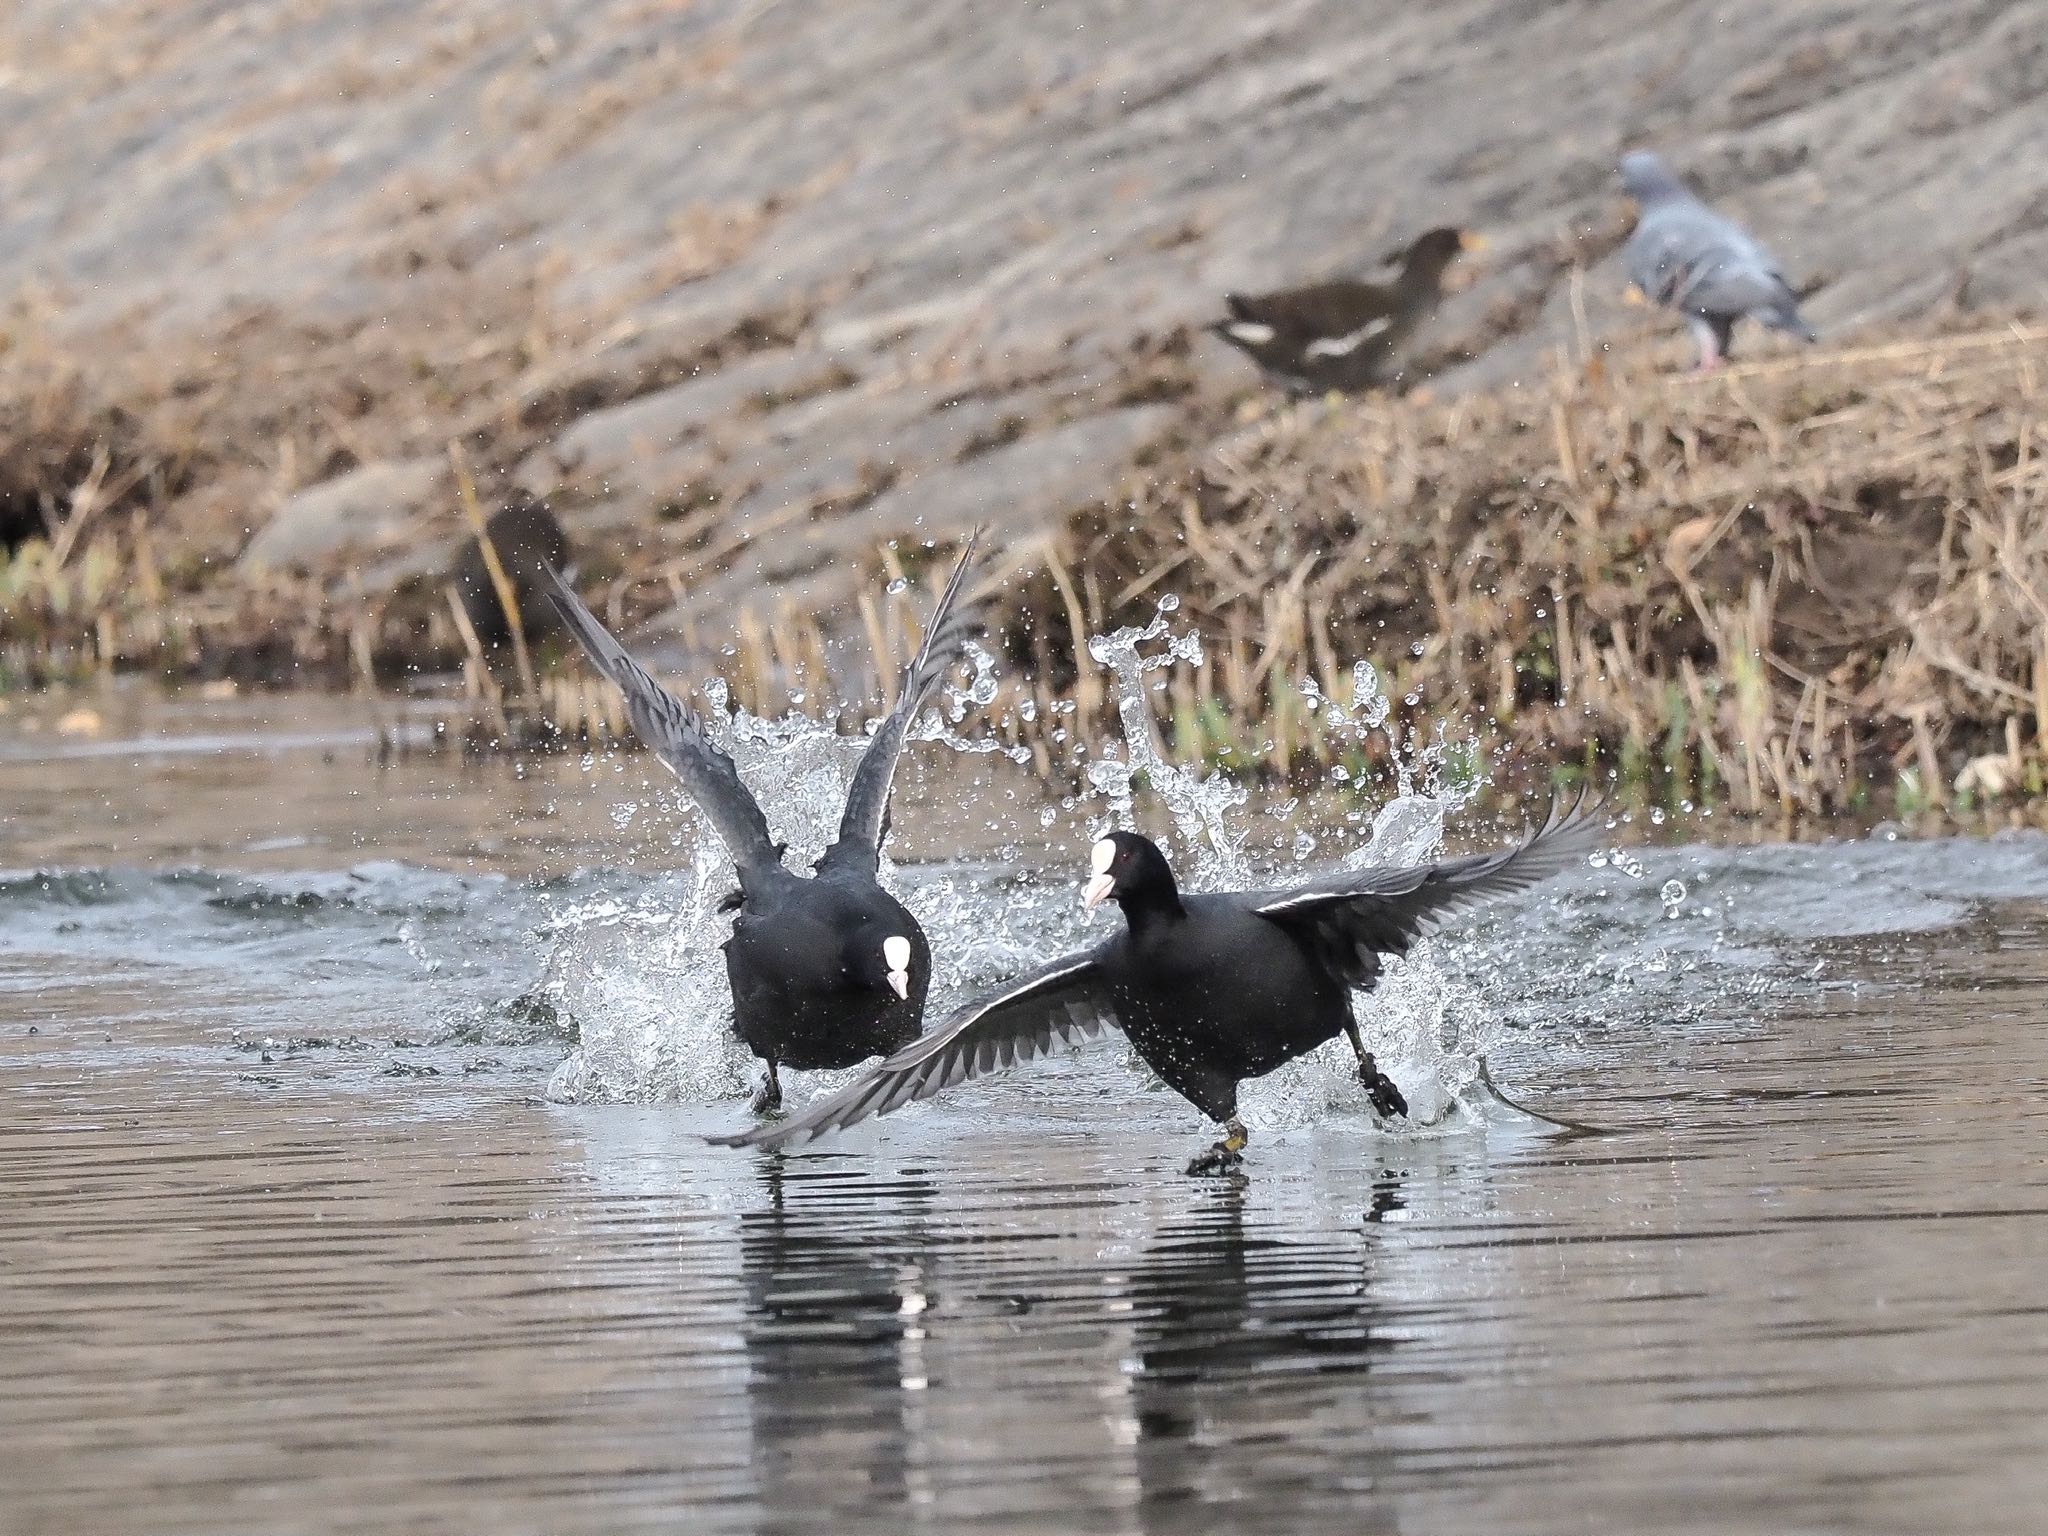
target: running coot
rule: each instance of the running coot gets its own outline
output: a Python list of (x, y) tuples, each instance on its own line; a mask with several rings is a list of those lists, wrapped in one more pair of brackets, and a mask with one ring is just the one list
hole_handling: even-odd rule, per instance
[(597, 668), (621, 689), (634, 731), (675, 773), (722, 839), (737, 867), (740, 889), (726, 901), (737, 917), (724, 948), (737, 1034), (765, 1064), (754, 1109), (768, 1113), (780, 1108), (779, 1068), (844, 1068), (917, 1039), (932, 970), (928, 939), (911, 913), (878, 883), (880, 849), (887, 833), (892, 778), (906, 732), (973, 633), (976, 605), (960, 601), (976, 542), (971, 538), (946, 583), (918, 652), (905, 671), (897, 702), (880, 724), (854, 772), (836, 841), (818, 858), (808, 878), (787, 868), (761, 808), (695, 714), (639, 667), (560, 578), (551, 573), (554, 606)]
[(1569, 810), (1556, 805), (1541, 829), (1513, 848), (1426, 865), (1338, 873), (1288, 890), (1183, 895), (1161, 850), (1137, 833), (1115, 831), (1094, 844), (1086, 906), (1114, 899), (1123, 909), (1125, 929), (1095, 947), (1052, 962), (955, 1015), (942, 1028), (892, 1055), (858, 1080), (782, 1124), (715, 1139), (725, 1145), (788, 1146), (935, 1094), (946, 1087), (1109, 1029), (1121, 1029), (1155, 1073), (1226, 1131), (1222, 1139), (1190, 1163), (1189, 1173), (1220, 1172), (1238, 1164), (1247, 1136), (1237, 1116), (1237, 1088), (1341, 1034), (1348, 1038), (1373, 1107), (1382, 1115), (1406, 1115), (1406, 1100), (1362, 1044), (1348, 996), (1376, 985), (1384, 955), (1401, 955), (1435, 923), (1487, 899), (1524, 890), (1582, 860), (1599, 838), (1603, 817), (1583, 798)]

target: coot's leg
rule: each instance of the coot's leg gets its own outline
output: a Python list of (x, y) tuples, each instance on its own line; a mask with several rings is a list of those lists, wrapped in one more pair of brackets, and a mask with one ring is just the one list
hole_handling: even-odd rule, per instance
[(1355, 1022), (1347, 1022), (1345, 1031), (1358, 1062), (1360, 1078), (1368, 1093), (1369, 1101), (1376, 1112), (1385, 1117), (1406, 1117), (1409, 1105), (1396, 1084), (1378, 1069), (1373, 1054), (1366, 1050)]
[(1248, 1135), (1240, 1120), (1234, 1115), (1225, 1123), (1225, 1136), (1190, 1162), (1187, 1169), (1189, 1175), (1209, 1175), (1229, 1172), (1241, 1165), (1243, 1150), (1248, 1140)]
[(764, 1076), (750, 1102), (751, 1111), (759, 1115), (768, 1116), (780, 1113), (782, 1098), (776, 1061), (764, 1058)]

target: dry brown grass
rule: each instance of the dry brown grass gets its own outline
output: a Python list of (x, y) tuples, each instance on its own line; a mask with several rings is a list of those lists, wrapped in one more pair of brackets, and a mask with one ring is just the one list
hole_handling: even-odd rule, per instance
[(1008, 616), (1012, 641), (1046, 676), (1075, 683), (1072, 634), (1142, 620), (1160, 592), (1178, 592), (1216, 662), (1177, 686), (1173, 713), (1183, 753), (1211, 753), (1221, 742), (1283, 770), (1330, 755), (1293, 693), (1302, 676), (1343, 698), (1351, 658), (1374, 660), (1395, 697), (1416, 692), (1436, 711), (1460, 715), (1484, 745), (1559, 764), (1606, 763), (1679, 797), (1724, 794), (1738, 809), (1823, 811), (2040, 788), (2048, 719), (2048, 477), (2039, 440), (2048, 328), (2010, 328), (1766, 359), (1707, 376), (1665, 375), (1639, 357), (1605, 358), (1536, 386), (1452, 400), (1366, 401), (1290, 408), (1241, 428), (1157, 485), (1142, 503), (1080, 517), (1058, 542), (1052, 572), (1023, 590)]
[[(1137, 497), (1076, 516), (1008, 582), (995, 625), (1009, 664), (995, 729), (1055, 773), (1072, 761), (1058, 729), (1089, 739), (1116, 730), (1104, 677), (1075, 657), (1087, 634), (1145, 620), (1168, 591), (1206, 639), (1210, 665), (1173, 678), (1160, 713), (1175, 750), (1300, 782), (1359, 749), (1354, 739), (1327, 739), (1299, 684), (1345, 699), (1353, 660), (1372, 660), (1392, 697), (1412, 694), (1490, 751), (1572, 773), (1606, 765), (1658, 797), (1714, 799), (1744, 810), (1823, 813), (2040, 792), (2048, 717), (2048, 487), (2039, 440), (2048, 328), (2008, 327), (1769, 357), (1710, 376), (1671, 375), (1640, 354), (1604, 355), (1532, 386), (1451, 399), (1337, 401), (1189, 419), (1186, 449), (1149, 468)], [(485, 662), (434, 589), (373, 599), (292, 579), (219, 581), (193, 556), (167, 562), (156, 513), (194, 474), (213, 397), (187, 389), (176, 408), (142, 420), (107, 405), (48, 353), (13, 347), (0, 432), (0, 503), (43, 524), (0, 573), (0, 682), (110, 666), (355, 686), (417, 666), (466, 666), (485, 739), (612, 738), (622, 725), (606, 692), (543, 665), (538, 684)], [(768, 600), (701, 642), (750, 709), (857, 692), (820, 616)], [(301, 411), (268, 438), (347, 458), (350, 430), (412, 445), (388, 405), (358, 397), (355, 418)], [(611, 572), (593, 598), (608, 621), (625, 625), (667, 606), (680, 579), (674, 559)], [(913, 641), (924, 598), (911, 592), (836, 618), (835, 633), (863, 632), (887, 678)], [(476, 376), (534, 367), (528, 350), (504, 358), (436, 358), (428, 369), (460, 412)], [(351, 354), (358, 378), (420, 363), (371, 349)], [(903, 573), (882, 553), (875, 584)]]

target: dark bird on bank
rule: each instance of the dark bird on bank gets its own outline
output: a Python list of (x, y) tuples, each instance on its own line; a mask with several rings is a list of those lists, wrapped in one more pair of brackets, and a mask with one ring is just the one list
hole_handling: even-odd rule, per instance
[(1776, 258), (1743, 227), (1706, 205), (1685, 187), (1654, 153), (1639, 150), (1623, 156), (1620, 171), (1625, 191), (1638, 204), (1638, 220), (1623, 252), (1629, 279), (1646, 299), (1686, 316), (1699, 346), (1698, 369), (1713, 369), (1728, 357), (1735, 324), (1745, 316), (1810, 343), (1818, 334), (1798, 311), (1799, 296), (1788, 283)]
[[(570, 545), (561, 523), (543, 501), (522, 495), (509, 502), (486, 521), (484, 533), (512, 590), (524, 637), (530, 639), (552, 627), (555, 616), (548, 602), (548, 573), (570, 565)], [(463, 548), (449, 572), (459, 600), (480, 643), (488, 649), (504, 645), (511, 640), (511, 625), (480, 541), (473, 537)]]
[(1095, 844), (1084, 905), (1119, 902), (1126, 927), (1094, 948), (1059, 959), (957, 1014), (940, 1029), (891, 1056), (851, 1085), (784, 1123), (714, 1140), (729, 1145), (786, 1147), (933, 1095), (946, 1087), (1110, 1029), (1120, 1029), (1157, 1075), (1226, 1131), (1222, 1139), (1189, 1164), (1189, 1173), (1221, 1172), (1238, 1164), (1248, 1136), (1236, 1113), (1240, 1081), (1262, 1076), (1343, 1033), (1374, 1109), (1383, 1116), (1406, 1115), (1406, 1099), (1366, 1050), (1352, 1015), (1349, 993), (1375, 987), (1385, 955), (1403, 955), (1429, 928), (1483, 900), (1526, 889), (1582, 860), (1598, 841), (1602, 817), (1582, 799), (1570, 812), (1556, 806), (1542, 828), (1511, 849), (1428, 865), (1347, 872), (1283, 891), (1182, 894), (1160, 849), (1137, 833), (1115, 831)]
[(1260, 295), (1227, 294), (1224, 301), (1231, 317), (1212, 326), (1215, 333), (1253, 358), (1267, 375), (1294, 393), (1363, 390), (1391, 378), (1400, 348), (1442, 302), (1444, 274), (1461, 252), (1478, 248), (1478, 237), (1456, 228), (1438, 227), (1415, 238), (1402, 257), (1400, 274), (1391, 285), (1346, 278)]
[(878, 883), (879, 853), (888, 829), (892, 779), (906, 733), (974, 632), (975, 605), (959, 601), (977, 542), (971, 537), (943, 589), (918, 652), (905, 670), (895, 706), (885, 715), (855, 769), (836, 840), (818, 857), (808, 878), (787, 868), (759, 804), (741, 782), (732, 759), (711, 740), (697, 716), (641, 668), (555, 573), (549, 572), (555, 609), (595, 666), (621, 690), (634, 732), (674, 773), (717, 832), (736, 864), (740, 888), (725, 903), (737, 914), (724, 950), (737, 1035), (765, 1064), (754, 1108), (767, 1113), (780, 1107), (779, 1068), (843, 1068), (902, 1047), (919, 1036), (931, 973), (931, 949), (915, 917)]

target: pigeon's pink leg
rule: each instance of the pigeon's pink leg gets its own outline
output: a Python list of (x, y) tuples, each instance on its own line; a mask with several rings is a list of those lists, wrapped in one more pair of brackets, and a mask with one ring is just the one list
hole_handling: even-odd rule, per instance
[(1716, 331), (1708, 321), (1693, 318), (1690, 324), (1700, 350), (1695, 371), (1710, 372), (1719, 368), (1724, 361)]

